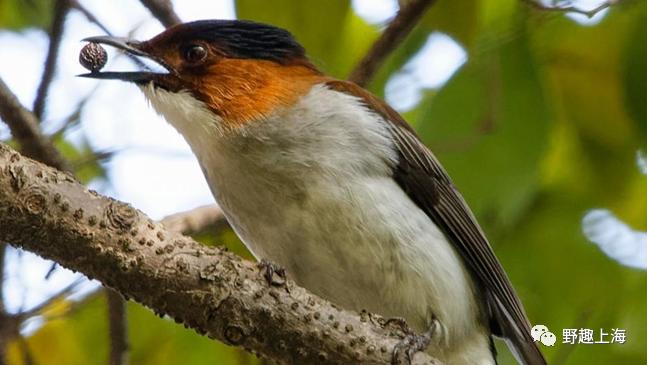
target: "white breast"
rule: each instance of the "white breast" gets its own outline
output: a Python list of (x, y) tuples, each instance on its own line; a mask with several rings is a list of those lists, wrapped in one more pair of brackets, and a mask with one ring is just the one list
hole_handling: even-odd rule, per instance
[(387, 316), (403, 317), (418, 330), (425, 330), (432, 313), (441, 319), (445, 332), (440, 347), (446, 350), (474, 342), (471, 360), (489, 358), (487, 338), (480, 327), (474, 286), (458, 255), (438, 228), (423, 211), (418, 208), (390, 176), (397, 157), (384, 121), (369, 111), (354, 97), (316, 85), (310, 93), (289, 109), (277, 111), (267, 120), (257, 122), (238, 132), (224, 131), (219, 120), (188, 94), (173, 94), (149, 88), (144, 89), (153, 106), (169, 120), (185, 137), (200, 161), (215, 197), (237, 233), (256, 257), (268, 259), (286, 268), (289, 275), (302, 286), (349, 309), (365, 309)]

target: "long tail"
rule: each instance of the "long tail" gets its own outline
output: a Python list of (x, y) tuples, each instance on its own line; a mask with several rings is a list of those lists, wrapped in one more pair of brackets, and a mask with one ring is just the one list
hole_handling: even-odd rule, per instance
[(487, 295), (488, 301), (490, 306), (491, 316), (491, 320), (495, 320), (491, 324), (492, 333), (497, 336), (502, 337), (506, 342), (509, 348), (519, 363), (525, 365), (546, 365), (547, 363), (536, 342), (534, 342), (531, 335), (529, 322), (524, 314), (523, 323), (519, 323), (513, 320), (511, 315), (507, 311), (505, 307), (492, 295)]

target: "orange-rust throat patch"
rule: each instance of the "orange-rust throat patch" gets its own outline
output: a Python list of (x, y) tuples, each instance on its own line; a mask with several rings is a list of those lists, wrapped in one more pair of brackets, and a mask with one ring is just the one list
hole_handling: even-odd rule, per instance
[(312, 86), (325, 80), (323, 75), (308, 63), (296, 62), (286, 65), (265, 60), (249, 59), (233, 59), (223, 58), (208, 67), (205, 73), (194, 78), (192, 91), (215, 113), (219, 115), (229, 127), (234, 128), (262, 119), (279, 108), (287, 107), (293, 104), (310, 90)]

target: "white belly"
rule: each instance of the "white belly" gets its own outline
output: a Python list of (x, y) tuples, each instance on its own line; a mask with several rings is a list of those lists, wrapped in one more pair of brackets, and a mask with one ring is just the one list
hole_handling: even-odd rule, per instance
[[(360, 310), (364, 309), (390, 317), (403, 317), (418, 330), (426, 329), (432, 314), (442, 319), (443, 326), (453, 329), (467, 329), (474, 325), (476, 312), (471, 283), (456, 253), (436, 226), (406, 195), (390, 177), (359, 177), (351, 183), (332, 183), (325, 181), (318, 185), (309, 185), (306, 189), (291, 196), (269, 191), (262, 188), (234, 184), (227, 187), (214, 181), (214, 188), (218, 193), (218, 200), (238, 234), (257, 258), (265, 258), (286, 268), (288, 274), (300, 285), (348, 309)], [(254, 203), (250, 204), (250, 193), (253, 189), (259, 192)]]
[[(236, 232), (257, 258), (265, 258), (285, 268), (289, 276), (305, 288), (348, 309), (366, 310), (390, 317), (402, 317), (419, 332), (428, 328), (432, 314), (440, 320), (443, 330), (436, 351), (454, 352), (461, 347), (458, 363), (475, 363), (474, 359), (491, 359), (473, 283), (459, 256), (436, 225), (406, 194), (390, 176), (397, 158), (383, 120), (368, 111), (353, 97), (317, 86), (290, 110), (285, 110), (236, 134), (222, 135), (204, 113), (188, 114), (183, 106), (194, 102), (187, 96), (169, 98), (168, 94), (147, 94), (157, 109), (164, 113), (185, 137), (198, 157), (216, 199)], [(179, 106), (170, 108), (171, 101)]]

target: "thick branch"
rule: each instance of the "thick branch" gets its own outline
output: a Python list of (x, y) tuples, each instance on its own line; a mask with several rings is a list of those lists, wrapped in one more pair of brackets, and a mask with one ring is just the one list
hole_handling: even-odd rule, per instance
[(221, 209), (217, 206), (213, 204), (199, 207), (188, 211), (176, 213), (163, 218), (161, 222), (168, 230), (181, 233), (185, 235), (193, 235), (208, 232), (218, 232), (229, 225)]
[[(0, 115), (9, 126), (15, 139), (19, 141), (21, 149), (38, 160), (59, 169), (70, 172), (72, 171), (68, 163), (54, 146), (49, 138), (42, 135), (38, 123), (38, 118), (23, 107), (0, 78)], [(125, 301), (120, 295), (109, 289), (109, 305), (110, 337), (111, 341), (110, 364), (115, 365), (125, 364), (127, 360), (127, 348), (126, 320), (123, 311), (118, 309), (125, 307)], [(54, 70), (65, 16), (68, 10), (68, 0), (59, 0), (57, 4), (57, 14), (54, 23), (50, 41), (50, 50), (35, 106), (45, 106), (44, 102), (39, 105), (39, 100), (44, 101)], [(28, 317), (30, 313), (21, 313), (12, 318), (14, 322)], [(0, 337), (0, 358), (2, 358), (3, 349), (2, 340)], [(63, 290), (59, 295), (64, 296), (68, 294), (67, 290)], [(74, 282), (68, 289), (73, 287), (78, 283)], [(60, 296), (54, 296), (49, 300), (53, 300)], [(1, 318), (4, 312), (0, 311)], [(5, 245), (1, 241), (0, 245)], [(43, 89), (44, 93), (40, 94)]]
[(361, 86), (366, 85), (371, 79), (390, 53), (395, 50), (401, 41), (408, 35), (430, 6), (434, 4), (436, 0), (411, 0), (403, 7), (398, 11), (396, 16), (351, 73), (349, 80), (354, 82)]
[(173, 25), (181, 23), (180, 19), (173, 9), (173, 6), (170, 0), (140, 0), (141, 2), (153, 15), (156, 18), (167, 28)]
[[(223, 250), (206, 247), (188, 238), (166, 230), (162, 224), (155, 223), (142, 213), (123, 203), (100, 196), (77, 183), (70, 176), (23, 157), (4, 145), (0, 145), (0, 241), (19, 246), (94, 278), (162, 314), (166, 314), (201, 333), (231, 344), (240, 346), (283, 363), (301, 363), (335, 364), (342, 363), (387, 364), (402, 331), (394, 325), (385, 325), (381, 317), (369, 314), (359, 315), (339, 309), (288, 281), (285, 287), (269, 287), (255, 265)], [(434, 362), (426, 354), (420, 353), (414, 357), (414, 364), (430, 364)]]
[(13, 136), (20, 145), (22, 151), (25, 155), (62, 170), (71, 171), (63, 157), (47, 137), (41, 133), (39, 126), (38, 120), (30, 111), (23, 107), (15, 96), (0, 77), (0, 117), (9, 127)]
[(69, 0), (56, 0), (54, 7), (54, 15), (49, 36), (49, 47), (46, 59), (43, 74), (37, 92), (33, 107), (33, 112), (37, 119), (42, 118), (50, 85), (54, 78), (56, 70), (56, 64), (63, 33), (65, 20), (70, 7)]

